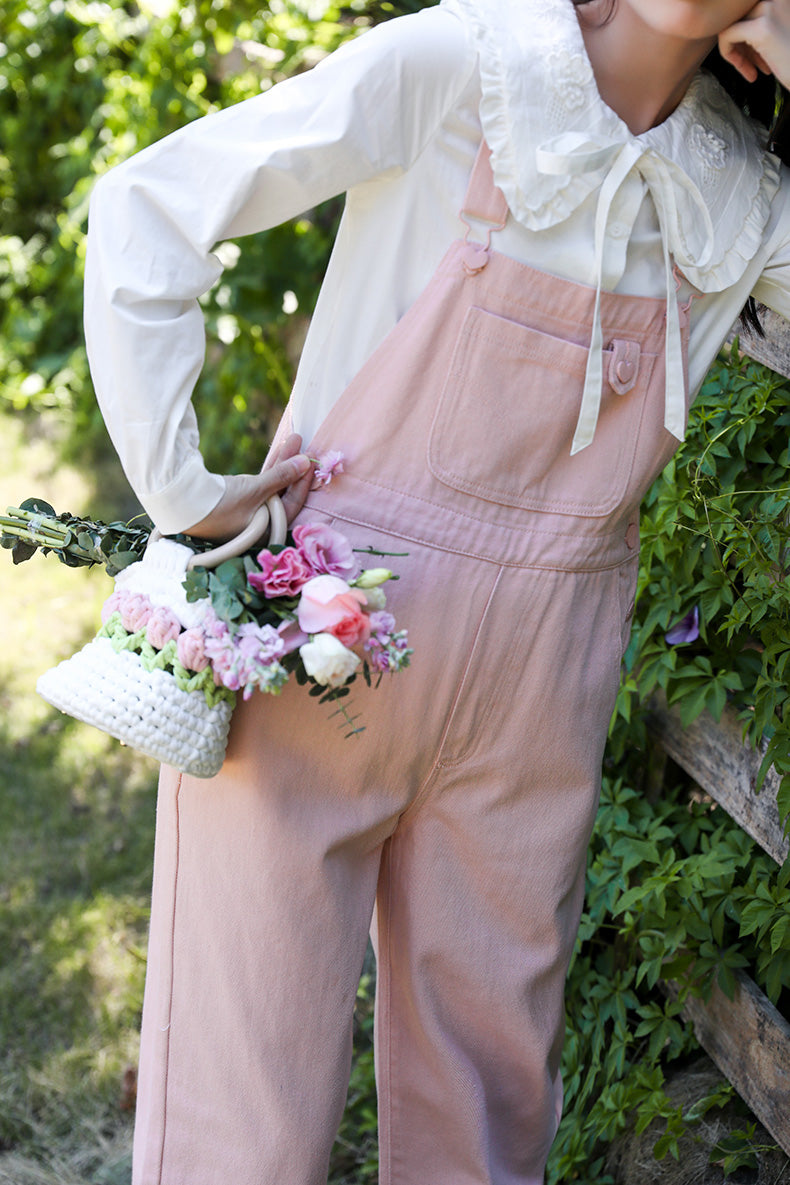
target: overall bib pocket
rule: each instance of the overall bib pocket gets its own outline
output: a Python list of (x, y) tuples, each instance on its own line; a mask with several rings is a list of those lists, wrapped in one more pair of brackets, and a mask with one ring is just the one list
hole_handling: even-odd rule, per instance
[(569, 454), (580, 408), (588, 355), (587, 348), (473, 306), (468, 309), (455, 346), (451, 363), (432, 422), (427, 449), (428, 465), (436, 478), (449, 487), (487, 501), (519, 509), (591, 517), (605, 517), (621, 504), (629, 483), (647, 395), (656, 357), (641, 350), (637, 341), (612, 341), (604, 356), (604, 384), (594, 442), (573, 457)]

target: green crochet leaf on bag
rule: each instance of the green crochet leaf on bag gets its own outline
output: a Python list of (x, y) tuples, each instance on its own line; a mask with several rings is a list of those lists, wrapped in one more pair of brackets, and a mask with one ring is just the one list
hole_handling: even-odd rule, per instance
[(145, 628), (130, 634), (123, 626), (120, 612), (116, 611), (111, 615), (96, 637), (108, 639), (116, 652), (128, 650), (140, 656), (141, 664), (146, 671), (162, 670), (171, 674), (180, 690), (187, 692), (201, 691), (209, 707), (213, 707), (222, 702), (235, 704), (236, 693), (215, 684), (210, 666), (199, 672), (190, 671), (182, 665), (177, 656), (177, 647), (175, 641), (169, 641), (160, 651), (153, 647), (147, 639)]

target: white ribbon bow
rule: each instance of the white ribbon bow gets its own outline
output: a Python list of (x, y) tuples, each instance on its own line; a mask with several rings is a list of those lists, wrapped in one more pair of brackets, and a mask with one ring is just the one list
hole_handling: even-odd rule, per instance
[[(663, 245), (667, 295), (665, 428), (680, 441), (684, 436), (686, 413), (685, 386), (680, 321), (674, 281), (671, 253), (679, 267), (704, 268), (714, 251), (714, 229), (709, 212), (697, 187), (677, 165), (638, 140), (611, 141), (570, 131), (546, 142), (536, 150), (537, 170), (550, 175), (580, 174), (608, 166), (609, 170), (601, 186), (595, 219), (595, 259), (597, 286), (590, 347), (581, 407), (571, 450), (572, 456), (592, 442), (597, 424), (603, 387), (603, 337), (600, 311), (603, 269), (609, 222), (614, 199), (625, 180), (634, 171), (642, 178), (655, 203)], [(695, 259), (687, 252), (675, 197), (675, 185), (686, 191), (698, 213), (705, 233), (702, 249)]]

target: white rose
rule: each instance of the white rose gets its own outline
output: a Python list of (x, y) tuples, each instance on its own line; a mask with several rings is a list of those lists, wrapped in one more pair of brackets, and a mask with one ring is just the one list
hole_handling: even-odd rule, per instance
[(347, 648), (331, 634), (319, 633), (309, 642), (302, 645), (299, 651), (307, 674), (319, 684), (335, 688), (343, 686), (347, 680), (355, 671), (360, 662), (359, 657)]

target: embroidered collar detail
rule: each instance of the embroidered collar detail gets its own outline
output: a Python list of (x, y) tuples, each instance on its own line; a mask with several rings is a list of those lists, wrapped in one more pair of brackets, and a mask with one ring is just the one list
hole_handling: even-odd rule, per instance
[[(661, 160), (678, 212), (662, 227), (675, 260), (692, 284), (703, 291), (720, 291), (738, 280), (758, 250), (779, 182), (779, 160), (765, 152), (765, 131), (742, 114), (712, 75), (698, 73), (678, 108), (664, 123), (637, 137), (601, 99), (571, 0), (442, 0), (469, 27), (479, 53), (482, 86), (481, 121), (491, 151), (494, 175), (514, 217), (532, 231), (559, 224), (599, 187), (618, 150), (630, 145), (635, 169), (654, 193), (656, 160)], [(540, 148), (551, 150), (559, 137), (569, 137), (564, 155), (574, 158), (566, 171), (543, 171)], [(710, 226), (701, 225), (700, 208), (708, 210)], [(589, 158), (591, 149), (600, 150), (597, 168)]]
[[(479, 54), (482, 94), (480, 113), (484, 136), (491, 150), (494, 176), (514, 217), (529, 229), (543, 230), (561, 223), (594, 193), (598, 193), (595, 217), (596, 294), (586, 377), (572, 454), (584, 449), (594, 438), (603, 387), (603, 342), (600, 308), (607, 254), (611, 251), (610, 218), (617, 197), (625, 185), (638, 185), (652, 196), (661, 232), (667, 300), (665, 428), (682, 441), (686, 417), (683, 349), (672, 262), (702, 292), (721, 291), (738, 281), (757, 252), (780, 179), (778, 159), (765, 151), (765, 133), (742, 114), (713, 76), (698, 72), (677, 109), (659, 126), (637, 136), (600, 97), (572, 0), (441, 0), (469, 27)], [(624, 230), (630, 239), (639, 203), (630, 202), (631, 222)]]

